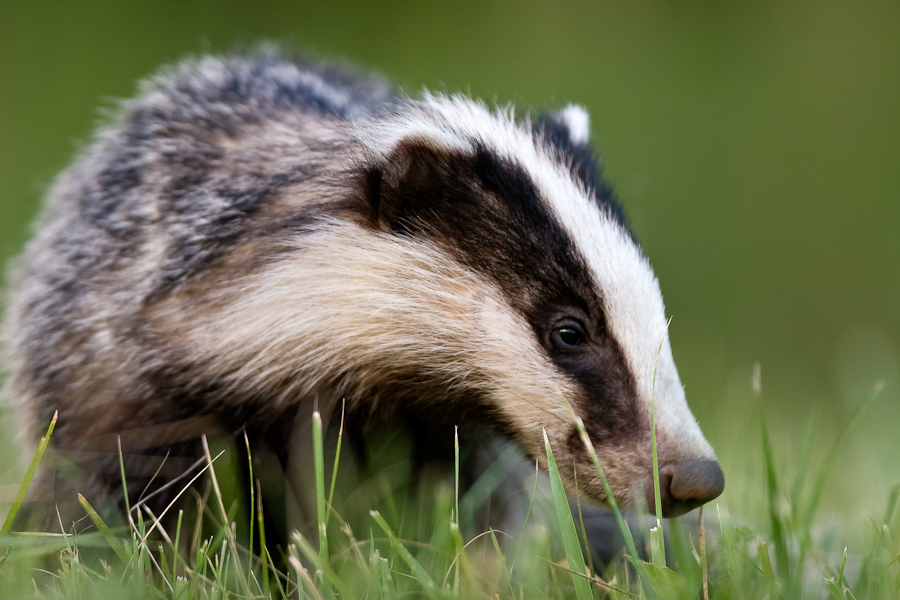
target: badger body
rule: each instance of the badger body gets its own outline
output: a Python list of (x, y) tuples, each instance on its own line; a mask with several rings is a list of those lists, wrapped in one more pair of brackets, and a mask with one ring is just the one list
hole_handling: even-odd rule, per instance
[(120, 498), (119, 443), (131, 478), (156, 474), (158, 482), (175, 478), (197, 454), (200, 434), (218, 431), (240, 434), (285, 456), (306, 437), (302, 424), (316, 408), (327, 417), (342, 405), (362, 429), (378, 420), (408, 417), (418, 423), (479, 423), (518, 444), (528, 456), (544, 464), (543, 431), (549, 438), (568, 489), (600, 504), (609, 501), (576, 430), (567, 402), (584, 422), (618, 502), (629, 504), (652, 488), (651, 401), (655, 414), (664, 514), (679, 514), (721, 493), (724, 479), (687, 405), (665, 333), (666, 321), (659, 285), (599, 172), (584, 110), (573, 106), (529, 121), (461, 96), (402, 97), (378, 79), (265, 51), (249, 56), (207, 57), (187, 62), (150, 80), (53, 186), (37, 231), (13, 274), (6, 328), (9, 372), (7, 395), (19, 405), (28, 431), (34, 434), (59, 413), (53, 440), (57, 452), (82, 465), (81, 489)]

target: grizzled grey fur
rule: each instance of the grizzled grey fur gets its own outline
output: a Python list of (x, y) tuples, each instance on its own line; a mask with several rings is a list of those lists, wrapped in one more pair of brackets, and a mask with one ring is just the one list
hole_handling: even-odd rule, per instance
[[(6, 395), (19, 403), (28, 438), (45, 428), (57, 410), (61, 417), (52, 441), (69, 457), (82, 458), (90, 488), (119, 498), (117, 436), (125, 432), (125, 452), (177, 443), (256, 420), (270, 425), (275, 419), (262, 401), (258, 414), (235, 415), (225, 423), (195, 418), (216, 410), (215, 384), (195, 381), (190, 357), (181, 356), (170, 342), (155, 340), (149, 326), (157, 299), (177, 293), (180, 285), (202, 279), (215, 287), (233, 279), (227, 272), (255, 270), (279, 251), (279, 234), (301, 228), (323, 207), (313, 207), (305, 214), (279, 212), (278, 199), (286, 191), (308, 182), (337, 180), (345, 167), (332, 159), (349, 142), (327, 131), (302, 137), (293, 148), (265, 138), (265, 128), (276, 127), (310, 131), (324, 121), (348, 121), (390, 108), (395, 92), (380, 79), (321, 64), (291, 62), (272, 50), (251, 57), (207, 58), (187, 62), (143, 83), (139, 99), (125, 102), (114, 124), (101, 131), (74, 168), (59, 176), (37, 227), (38, 232), (12, 274), (10, 287), (14, 292), (5, 331), (12, 374)], [(160, 483), (185, 472), (191, 462), (169, 455), (163, 473), (156, 473), (160, 460), (150, 461), (144, 468), (132, 457), (131, 470), (136, 479), (154, 474)], [(250, 136), (259, 136), (247, 148), (231, 142)], [(183, 427), (147, 429), (155, 423), (181, 423)], [(235, 253), (249, 245), (266, 246), (237, 257)]]

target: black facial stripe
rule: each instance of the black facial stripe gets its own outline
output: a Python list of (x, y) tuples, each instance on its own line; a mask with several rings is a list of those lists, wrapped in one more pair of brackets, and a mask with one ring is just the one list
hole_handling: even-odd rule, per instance
[[(480, 146), (473, 157), (458, 153), (439, 156), (433, 148), (413, 146), (400, 150), (405, 153), (398, 161), (406, 166), (401, 180), (390, 186), (387, 178), (368, 172), (363, 185), (367, 192), (379, 196), (368, 200), (370, 209), (377, 213), (376, 222), (400, 234), (422, 235), (435, 241), (460, 262), (496, 281), (512, 306), (524, 315), (550, 358), (580, 383), (588, 398), (587, 406), (579, 407), (590, 421), (591, 435), (599, 439), (631, 434), (633, 427), (639, 426), (634, 382), (622, 352), (606, 328), (602, 302), (593, 288), (591, 273), (568, 234), (541, 196), (525, 168)], [(553, 350), (550, 337), (553, 321), (573, 309), (591, 317), (590, 343), (575, 355), (563, 356)]]
[(582, 385), (588, 395), (589, 401), (578, 405), (578, 409), (584, 417), (585, 425), (592, 440), (597, 443), (607, 442), (610, 438), (632, 437), (645, 428), (638, 405), (635, 382), (621, 348), (616, 341), (604, 330), (595, 336), (587, 346), (579, 353), (554, 356), (555, 362)]
[(411, 145), (400, 160), (406, 165), (402, 180), (395, 182), (369, 174), (365, 181), (369, 193), (377, 192), (377, 198), (370, 199), (370, 205), (390, 228), (399, 233), (423, 235), (432, 239), (463, 263), (497, 281), (511, 303), (536, 325), (548, 317), (545, 313), (547, 306), (575, 306), (587, 313), (599, 313), (602, 309), (590, 284), (591, 275), (556, 217), (541, 199), (531, 178), (522, 167), (483, 148), (478, 148), (474, 157), (458, 153), (439, 156), (432, 148)]
[(574, 306), (588, 313), (603, 310), (592, 289), (590, 272), (554, 214), (542, 200), (530, 176), (522, 167), (481, 147), (476, 153), (473, 172), (481, 188), (475, 192), (488, 196), (495, 207), (491, 220), (478, 221), (484, 228), (477, 239), (465, 240), (469, 263), (494, 276), (516, 307), (524, 312), (533, 325), (545, 322), (544, 307), (549, 305)]
[(532, 181), (525, 170), (516, 164), (501, 159), (482, 148), (476, 156), (476, 171), (486, 191), (505, 202), (511, 213), (524, 216), (520, 229), (506, 229), (516, 239), (529, 239), (528, 243), (514, 250), (530, 261), (515, 272), (521, 279), (520, 287), (538, 280), (540, 296), (529, 303), (520, 303), (514, 306), (525, 313), (537, 338), (546, 341), (549, 324), (559, 309), (579, 308), (592, 317), (593, 329), (589, 341), (581, 351), (574, 354), (549, 353), (554, 362), (578, 381), (587, 393), (589, 400), (581, 409), (586, 410), (594, 438), (629, 435), (639, 424), (634, 380), (621, 349), (608, 330), (601, 300), (591, 284), (592, 277), (577, 248), (554, 214), (540, 198)]

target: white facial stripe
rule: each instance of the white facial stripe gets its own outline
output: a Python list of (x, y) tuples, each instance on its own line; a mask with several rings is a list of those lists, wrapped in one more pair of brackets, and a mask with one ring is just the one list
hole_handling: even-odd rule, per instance
[(644, 412), (649, 418), (651, 398), (654, 405), (657, 430), (667, 443), (664, 460), (675, 461), (713, 457), (713, 452), (688, 408), (666, 333), (665, 311), (658, 283), (649, 264), (626, 231), (608, 215), (604, 213), (568, 177), (562, 180), (549, 178), (538, 184), (544, 197), (549, 199), (562, 224), (576, 243), (594, 279), (594, 285), (602, 299), (608, 328), (624, 353), (636, 383), (638, 396), (644, 405)]
[(427, 118), (423, 112), (410, 111), (386, 121), (367, 122), (364, 127), (360, 127), (357, 132), (358, 138), (369, 155), (374, 158), (385, 158), (390, 154), (401, 140), (409, 140), (420, 139), (427, 142), (435, 148), (466, 153), (471, 153), (475, 150), (469, 141), (444, 123)]
[[(443, 140), (451, 130), (457, 140), (488, 140), (491, 150), (522, 165), (526, 170), (579, 249), (594, 278), (594, 285), (603, 301), (609, 328), (622, 349), (634, 376), (645, 413), (649, 418), (651, 396), (654, 400), (657, 430), (669, 445), (667, 452), (673, 461), (715, 457), (688, 408), (667, 337), (665, 313), (659, 286), (650, 266), (626, 231), (614, 220), (602, 211), (567, 170), (533, 142), (530, 132), (515, 123), (511, 109), (493, 115), (484, 104), (461, 97), (429, 96), (421, 105), (422, 113), (413, 116), (406, 124), (411, 131), (437, 127)], [(396, 140), (403, 136), (395, 131)]]
[(555, 177), (542, 178), (538, 184), (544, 198), (548, 199), (563, 225), (577, 245), (594, 279), (594, 285), (603, 301), (607, 325), (623, 351), (636, 382), (638, 395), (645, 407), (645, 414), (649, 417), (651, 400), (654, 406), (657, 430), (666, 443), (664, 460), (676, 461), (715, 457), (688, 407), (668, 340), (664, 306), (658, 282), (648, 262), (625, 229), (608, 214), (598, 209), (596, 203), (583, 192), (567, 173), (557, 173)]

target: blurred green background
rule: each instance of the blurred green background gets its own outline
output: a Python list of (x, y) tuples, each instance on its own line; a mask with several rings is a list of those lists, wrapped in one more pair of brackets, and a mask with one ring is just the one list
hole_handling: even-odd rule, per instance
[(1, 0), (0, 5), (0, 258), (7, 262), (28, 238), (28, 224), (53, 176), (71, 161), (114, 100), (134, 94), (136, 80), (181, 57), (270, 39), (380, 71), (413, 94), (421, 88), (458, 91), (528, 109), (578, 102), (590, 109), (594, 137), (636, 232), (659, 275), (672, 321), (673, 346), (694, 412), (719, 454), (729, 482), (723, 501), (732, 513), (760, 519), (763, 508), (758, 409), (749, 384), (754, 361), (762, 364), (763, 393), (781, 464), (790, 471), (811, 413), (819, 411), (816, 452), (822, 454), (850, 413), (880, 378), (887, 387), (844, 449), (826, 493), (824, 509), (858, 515), (883, 508), (889, 489), (900, 481), (900, 235), (900, 2), (891, 0), (724, 3), (696, 1), (589, 2), (567, 1), (346, 2), (167, 0), (142, 2)]

